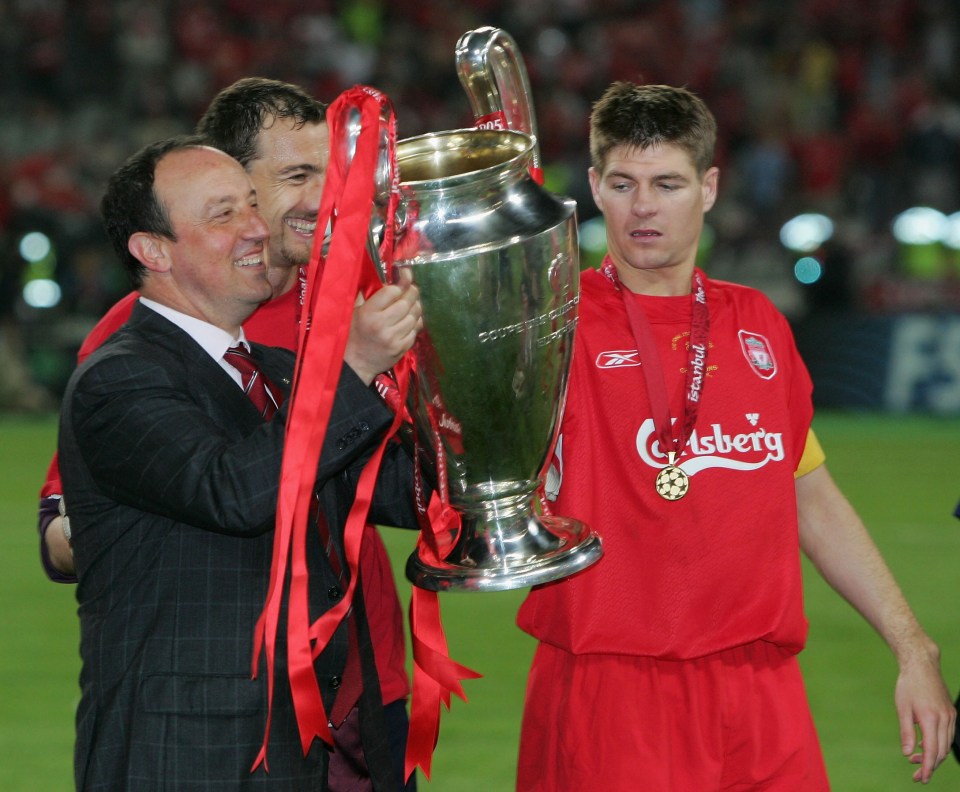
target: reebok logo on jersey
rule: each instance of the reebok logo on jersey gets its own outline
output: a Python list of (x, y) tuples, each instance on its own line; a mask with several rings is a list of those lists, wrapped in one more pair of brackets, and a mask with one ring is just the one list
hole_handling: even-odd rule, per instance
[[(784, 460), (785, 454), (782, 432), (768, 432), (762, 428), (744, 432), (728, 432), (718, 423), (714, 423), (706, 431), (694, 430), (680, 462), (682, 469), (690, 476), (709, 468), (722, 468), (745, 471), (758, 469), (770, 462), (778, 462)], [(661, 450), (652, 418), (648, 419), (641, 424), (636, 437), (636, 447), (641, 460), (652, 468), (659, 470), (667, 464), (667, 455)]]
[(597, 357), (596, 362), (597, 367), (603, 369), (629, 367), (636, 367), (641, 365), (639, 358), (639, 354), (637, 350), (614, 350), (600, 353)]

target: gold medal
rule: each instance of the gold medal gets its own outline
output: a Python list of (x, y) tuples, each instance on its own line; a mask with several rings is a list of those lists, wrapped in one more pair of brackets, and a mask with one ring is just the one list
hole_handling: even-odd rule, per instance
[(675, 464), (676, 452), (669, 452), (668, 457), (668, 464), (658, 474), (656, 480), (656, 488), (659, 495), (666, 500), (675, 501), (683, 497), (689, 489), (689, 477), (680, 467)]

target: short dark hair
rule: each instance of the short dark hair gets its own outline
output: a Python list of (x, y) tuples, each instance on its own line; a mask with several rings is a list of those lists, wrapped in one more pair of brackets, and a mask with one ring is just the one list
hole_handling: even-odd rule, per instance
[(653, 145), (672, 144), (684, 150), (691, 158), (701, 177), (713, 163), (717, 132), (715, 118), (700, 98), (686, 88), (663, 85), (640, 85), (625, 81), (617, 81), (610, 86), (593, 106), (590, 119), (590, 144), (591, 164), (598, 173), (602, 173), (608, 153), (618, 145), (646, 149)]
[(106, 233), (134, 288), (141, 286), (148, 269), (128, 250), (129, 239), (137, 232), (151, 233), (176, 241), (176, 237), (166, 208), (155, 193), (154, 182), (157, 164), (172, 151), (205, 146), (204, 139), (196, 135), (180, 135), (149, 144), (128, 158), (125, 163), (112, 174), (100, 204), (100, 211)]
[(327, 105), (309, 95), (298, 86), (281, 81), (259, 77), (250, 77), (239, 80), (217, 94), (196, 126), (196, 133), (202, 135), (210, 146), (218, 148), (236, 159), (246, 168), (250, 162), (258, 157), (257, 140), (261, 130), (270, 126), (279, 118), (291, 118), (298, 129), (307, 123), (318, 123), (325, 120)]

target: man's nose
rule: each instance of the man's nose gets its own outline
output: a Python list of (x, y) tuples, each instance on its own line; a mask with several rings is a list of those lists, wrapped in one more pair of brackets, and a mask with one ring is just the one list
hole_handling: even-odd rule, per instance
[(654, 191), (650, 188), (639, 187), (635, 193), (632, 210), (637, 216), (647, 216), (656, 212), (656, 196)]
[(317, 174), (309, 179), (305, 186), (303, 200), (304, 208), (310, 211), (318, 211), (320, 205), (325, 179), (323, 175)]
[(247, 226), (245, 232), (245, 236), (250, 239), (257, 240), (265, 240), (269, 235), (269, 229), (265, 221), (256, 209), (251, 209), (248, 216)]

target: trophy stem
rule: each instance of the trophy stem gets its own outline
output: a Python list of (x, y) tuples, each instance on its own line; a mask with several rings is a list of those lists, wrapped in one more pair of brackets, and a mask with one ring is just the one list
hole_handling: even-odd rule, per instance
[(497, 591), (517, 589), (548, 582), (568, 576), (593, 564), (602, 554), (599, 537), (580, 521), (571, 518), (536, 514), (529, 496), (524, 496), (521, 504), (516, 497), (484, 502), (480, 508), (457, 506), (463, 516), (460, 537), (452, 552), (438, 565), (426, 564), (415, 550), (407, 561), (406, 576), (417, 586), (432, 591)]

